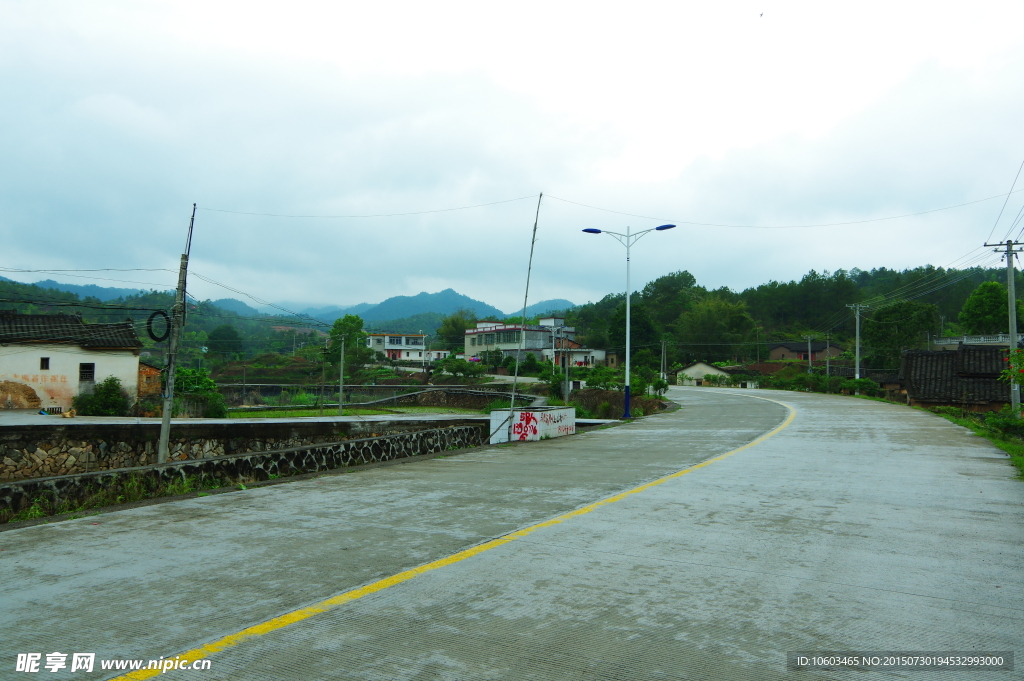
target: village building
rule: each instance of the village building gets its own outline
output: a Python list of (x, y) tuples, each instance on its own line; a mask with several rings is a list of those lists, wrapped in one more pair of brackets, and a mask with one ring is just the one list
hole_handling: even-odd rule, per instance
[(1010, 383), (998, 379), (1006, 365), (1006, 348), (990, 345), (967, 345), (961, 344), (953, 351), (908, 350), (903, 352), (899, 377), (907, 396), (907, 403), (913, 406), (952, 406), (975, 412), (998, 411), (1010, 402)]
[[(426, 338), (426, 334), (367, 333), (366, 346), (375, 352), (383, 353), (390, 360), (407, 360), (414, 361), (428, 359), (424, 357)], [(431, 353), (439, 352), (443, 353), (444, 351), (431, 351)]]
[(139, 356), (141, 345), (131, 320), (110, 324), (90, 324), (83, 321), (80, 315), (61, 314), (53, 315), (20, 314), (12, 310), (0, 310), (0, 408), (20, 408), (45, 409), (55, 414), (70, 408), (74, 397), (92, 391), (96, 383), (113, 376), (119, 379), (124, 390), (134, 399), (139, 389)]
[(838, 345), (821, 341), (811, 341), (810, 346), (810, 357), (808, 357), (808, 343), (804, 341), (788, 341), (769, 344), (769, 360), (776, 360), (791, 359), (807, 361), (824, 361), (827, 357), (838, 357), (843, 351)]
[(138, 398), (141, 399), (155, 397), (159, 397), (162, 393), (162, 382), (161, 378), (162, 372), (160, 368), (150, 363), (141, 358), (139, 362), (138, 379)]
[[(709, 381), (707, 377), (723, 377), (719, 380), (725, 380), (728, 385), (735, 384), (742, 388), (758, 388), (756, 377), (749, 377), (749, 372), (742, 366), (719, 367), (699, 360), (679, 370), (676, 374), (676, 384), (682, 386), (692, 386), (717, 385), (718, 383)], [(733, 381), (734, 374), (743, 377), (737, 382)]]
[(573, 339), (565, 337), (555, 337), (554, 342), (554, 348), (547, 348), (542, 351), (542, 359), (552, 361), (555, 366), (565, 367), (567, 362), (569, 367), (590, 367), (606, 365), (606, 350), (587, 348)]

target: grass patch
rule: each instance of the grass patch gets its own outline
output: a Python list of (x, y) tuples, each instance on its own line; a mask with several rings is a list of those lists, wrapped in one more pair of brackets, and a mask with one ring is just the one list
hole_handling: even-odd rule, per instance
[[(344, 409), (343, 416), (367, 416), (393, 414), (478, 414), (480, 410), (458, 408), (423, 406), (399, 406), (401, 407), (377, 408), (364, 408)], [(308, 409), (255, 411), (246, 409), (229, 410), (228, 418), (295, 418), (318, 417), (322, 415), (317, 407)], [(337, 407), (324, 409), (323, 416), (337, 416)]]
[(224, 486), (224, 481), (219, 479), (207, 479), (196, 476), (180, 476), (168, 481), (159, 481), (149, 477), (130, 474), (121, 479), (117, 484), (102, 488), (90, 485), (86, 489), (86, 494), (80, 503), (65, 501), (56, 502), (51, 494), (43, 494), (33, 499), (28, 507), (16, 513), (0, 514), (0, 523), (14, 522), (37, 519), (56, 515), (75, 514), (92, 509), (141, 501), (147, 499), (170, 496), (180, 496), (199, 491), (199, 496), (205, 496), (200, 490), (216, 489)]
[(993, 412), (996, 416), (988, 414), (977, 414), (963, 411), (955, 407), (939, 407), (927, 410), (956, 424), (967, 428), (976, 434), (988, 440), (995, 446), (1008, 454), (1011, 462), (1018, 470), (1018, 477), (1024, 480), (1024, 437), (1018, 434), (1007, 432), (1000, 427), (1002, 419), (1002, 412)]

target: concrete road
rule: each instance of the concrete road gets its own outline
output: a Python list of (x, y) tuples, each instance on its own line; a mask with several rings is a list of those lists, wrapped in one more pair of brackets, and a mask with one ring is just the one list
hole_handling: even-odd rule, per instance
[[(963, 429), (921, 411), (852, 398), (776, 392), (673, 388), (680, 411), (566, 439), (477, 450), (446, 458), (161, 505), (0, 533), (0, 678), (22, 678), (12, 671), (17, 652), (95, 652), (98, 658), (149, 659), (200, 650), (212, 664), (206, 672), (168, 672), (208, 679), (698, 679), (852, 678), (849, 672), (786, 672), (787, 650), (1015, 650), (1020, 655), (1024, 617), (1024, 485), (1001, 452)], [(885, 678), (1023, 678), (1015, 672), (896, 672)], [(49, 678), (110, 678), (117, 674), (61, 671)]]

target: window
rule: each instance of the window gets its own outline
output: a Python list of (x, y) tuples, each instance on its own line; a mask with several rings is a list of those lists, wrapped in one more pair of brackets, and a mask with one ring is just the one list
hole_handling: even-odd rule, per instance
[(378, 337), (378, 338), (375, 339), (375, 343), (378, 345), (384, 344), (383, 343), (383, 339)]
[(50, 359), (47, 357), (41, 357), (40, 360), (40, 370), (49, 370), (50, 366)]
[(79, 377), (79, 381), (83, 381), (90, 382), (95, 380), (95, 363), (80, 363)]
[(471, 336), (470, 339), (470, 344), (471, 346), (475, 346), (477, 344), (477, 340), (476, 336)]
[(388, 336), (388, 343), (392, 345), (402, 345), (402, 336)]
[(423, 337), (405, 337), (405, 344), (413, 346), (423, 345)]

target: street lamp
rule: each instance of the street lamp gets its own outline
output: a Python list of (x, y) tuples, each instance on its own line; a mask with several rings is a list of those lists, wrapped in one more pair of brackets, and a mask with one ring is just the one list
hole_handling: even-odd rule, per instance
[(662, 231), (674, 228), (677, 225), (669, 224), (659, 226), (631, 234), (629, 226), (625, 234), (600, 230), (592, 228), (582, 229), (583, 232), (591, 234), (608, 234), (620, 242), (626, 249), (626, 341), (625, 392), (624, 413), (623, 418), (631, 418), (630, 407), (631, 396), (630, 381), (631, 327), (630, 252), (631, 245), (644, 235), (653, 231)]

